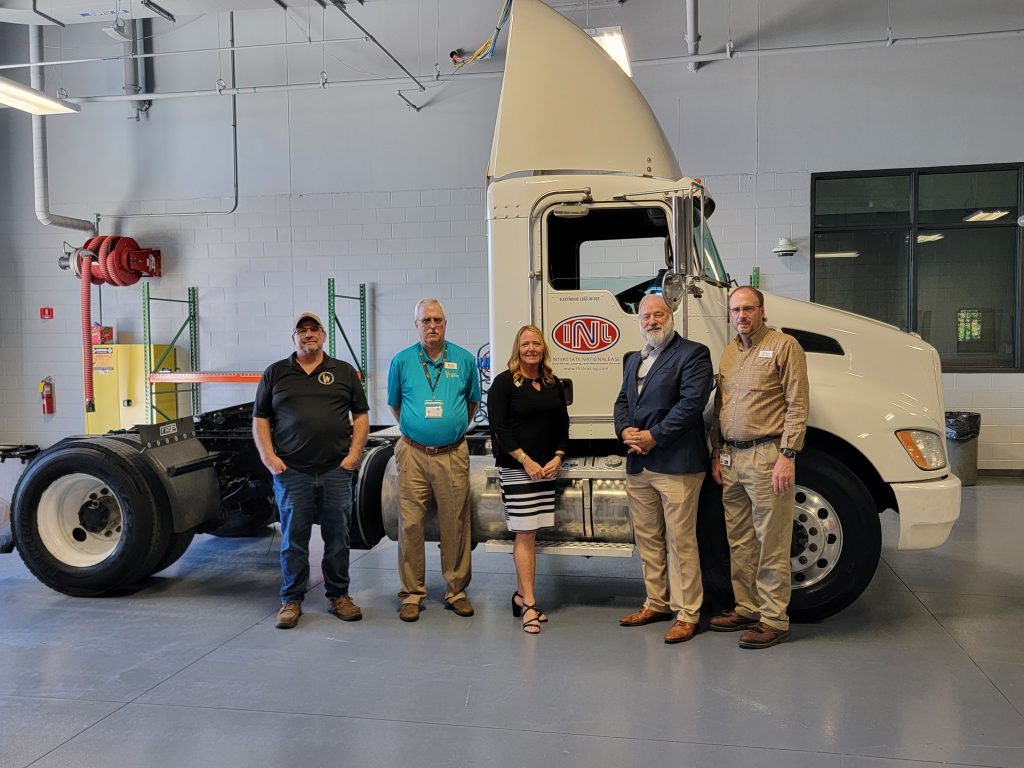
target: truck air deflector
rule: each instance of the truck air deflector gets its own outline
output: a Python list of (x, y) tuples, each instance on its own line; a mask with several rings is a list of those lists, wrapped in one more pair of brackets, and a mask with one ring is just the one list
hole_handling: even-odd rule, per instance
[(618, 172), (676, 180), (682, 176), (674, 153), (644, 96), (605, 51), (572, 22), (538, 0), (514, 0), (506, 65), (488, 171), (489, 180), (520, 172), (563, 170)]

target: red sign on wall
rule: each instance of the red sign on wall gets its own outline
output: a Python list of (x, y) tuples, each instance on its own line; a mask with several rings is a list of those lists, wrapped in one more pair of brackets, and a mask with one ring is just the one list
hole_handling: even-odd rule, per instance
[(40, 307), (40, 319), (49, 320), (54, 319), (54, 309), (51, 307)]
[(568, 318), (556, 325), (552, 332), (552, 339), (556, 345), (567, 351), (582, 354), (591, 354), (604, 351), (615, 345), (621, 336), (617, 326), (608, 319), (591, 315), (582, 315)]

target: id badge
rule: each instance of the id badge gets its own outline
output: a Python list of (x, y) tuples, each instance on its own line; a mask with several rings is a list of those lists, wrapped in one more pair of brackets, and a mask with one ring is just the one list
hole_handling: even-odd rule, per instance
[(430, 419), (438, 419), (443, 418), (443, 402), (439, 400), (427, 400), (425, 403), (425, 418)]
[(719, 457), (720, 465), (724, 467), (731, 467), (731, 455), (728, 453), (722, 452)]

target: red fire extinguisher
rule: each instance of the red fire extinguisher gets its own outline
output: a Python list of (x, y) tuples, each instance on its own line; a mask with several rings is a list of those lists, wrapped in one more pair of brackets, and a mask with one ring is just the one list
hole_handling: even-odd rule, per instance
[(44, 415), (51, 415), (55, 413), (54, 392), (54, 382), (52, 378), (48, 376), (41, 380), (39, 386), (39, 391), (41, 395), (42, 403), (42, 411)]

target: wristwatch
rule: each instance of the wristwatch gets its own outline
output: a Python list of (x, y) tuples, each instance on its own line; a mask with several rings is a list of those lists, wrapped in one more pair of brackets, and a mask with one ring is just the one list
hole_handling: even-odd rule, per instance
[(782, 448), (779, 453), (787, 458), (791, 459), (796, 458), (797, 452), (791, 448)]

